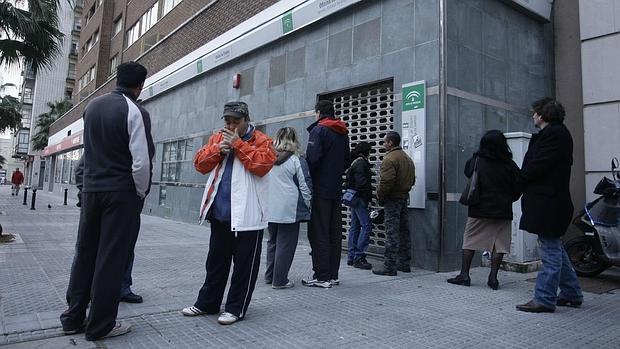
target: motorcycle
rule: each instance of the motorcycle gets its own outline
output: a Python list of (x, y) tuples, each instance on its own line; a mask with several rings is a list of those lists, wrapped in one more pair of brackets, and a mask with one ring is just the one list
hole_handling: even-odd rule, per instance
[(598, 275), (612, 266), (620, 266), (620, 173), (618, 169), (620, 165), (618, 159), (614, 158), (612, 162), (612, 179), (605, 177), (595, 187), (594, 193), (601, 196), (586, 205), (573, 221), (574, 225), (578, 227), (583, 234), (565, 242), (564, 246), (575, 270), (578, 275), (590, 277)]

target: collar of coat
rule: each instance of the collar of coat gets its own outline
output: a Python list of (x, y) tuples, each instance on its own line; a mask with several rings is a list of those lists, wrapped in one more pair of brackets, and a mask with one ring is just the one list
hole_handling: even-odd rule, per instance
[(399, 146), (397, 146), (393, 148), (387, 152), (388, 154), (394, 151), (398, 150), (402, 150), (403, 149)]

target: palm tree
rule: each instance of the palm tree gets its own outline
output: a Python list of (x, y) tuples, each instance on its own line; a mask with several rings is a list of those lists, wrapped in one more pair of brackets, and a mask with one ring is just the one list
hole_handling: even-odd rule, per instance
[(0, 96), (0, 133), (4, 132), (7, 129), (11, 129), (15, 130), (20, 126), (21, 122), (21, 115), (18, 110), (20, 104), (18, 99), (9, 95), (3, 96), (5, 97)]
[(33, 150), (38, 151), (43, 150), (47, 146), (49, 133), (51, 124), (59, 117), (63, 115), (72, 108), (72, 103), (67, 100), (63, 100), (47, 104), (50, 109), (50, 112), (41, 114), (37, 117), (36, 126), (38, 132), (33, 136), (31, 141)]
[[(42, 68), (51, 68), (54, 59), (60, 52), (63, 35), (58, 26), (59, 22), (57, 11), (60, 0), (12, 0), (0, 0), (0, 32), (2, 36), (0, 40), (0, 63), (14, 64), (18, 63), (23, 59), (24, 66), (31, 66), (35, 73)], [(13, 3), (20, 5), (27, 2), (28, 11), (17, 7)]]

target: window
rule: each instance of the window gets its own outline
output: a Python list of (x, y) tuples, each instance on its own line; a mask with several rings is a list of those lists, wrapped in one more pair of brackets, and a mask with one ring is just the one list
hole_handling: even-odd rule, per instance
[(84, 88), (92, 81), (96, 78), (95, 77), (96, 69), (95, 71), (96, 66), (92, 66), (80, 79), (78, 83), (78, 91), (80, 91)]
[(117, 65), (118, 65), (118, 54), (115, 54), (110, 61), (110, 69), (109, 74), (111, 75), (115, 73)]
[(73, 29), (77, 31), (80, 31), (82, 27), (81, 24), (81, 18), (76, 16), (75, 18), (74, 16), (74, 27)]
[(138, 22), (127, 31), (126, 40), (126, 47), (130, 46), (137, 41), (140, 35), (139, 34), (140, 27)]
[(94, 34), (93, 35), (93, 45), (99, 41), (99, 30), (96, 30)]
[(71, 158), (70, 153), (65, 153), (61, 155), (62, 162), (61, 183), (66, 184), (68, 184), (71, 172)]
[(69, 63), (68, 68), (68, 70), (67, 77), (71, 79), (75, 79), (76, 77), (76, 67), (75, 63)]
[(70, 171), (69, 184), (76, 184), (75, 174), (75, 170), (83, 152), (83, 148), (80, 148), (68, 153), (67, 153), (69, 157), (70, 161)]
[(166, 185), (160, 185), (159, 198), (159, 205), (161, 206), (165, 206), (166, 200)]
[(60, 183), (60, 180), (62, 168), (62, 160), (61, 155), (57, 155), (56, 157), (54, 173), (54, 182), (56, 183)]
[(150, 9), (146, 11), (138, 21), (127, 31), (126, 38), (126, 47), (130, 46), (134, 43), (152, 27), (157, 23), (158, 19), (159, 3), (155, 3)]
[(183, 162), (191, 161), (193, 157), (193, 139), (185, 139), (187, 140), (182, 140), (164, 143), (163, 148), (161, 181), (168, 182), (181, 182), (181, 170)]
[(94, 4), (86, 14), (85, 19), (86, 17), (86, 24), (88, 24), (88, 23), (93, 16), (95, 12), (95, 6)]
[(143, 35), (152, 27), (157, 23), (158, 17), (158, 3), (156, 3), (142, 16), (141, 21), (141, 35)]
[(88, 82), (93, 81), (95, 78), (95, 66), (94, 66), (90, 68), (89, 73), (89, 78)]
[(31, 100), (32, 98), (32, 88), (28, 87), (25, 87), (24, 90), (23, 99), (26, 100)]
[(49, 179), (51, 168), (49, 164), (49, 159), (45, 159), (43, 160), (45, 165), (44, 166), (45, 169), (44, 174), (44, 182), (49, 182)]
[(162, 15), (162, 17), (166, 15), (168, 13), (182, 1), (180, 0), (164, 0)]
[(73, 40), (71, 45), (70, 54), (73, 55), (77, 55), (78, 49), (79, 44), (77, 40)]
[(116, 19), (113, 24), (113, 36), (117, 35), (122, 29), (122, 17), (120, 17)]

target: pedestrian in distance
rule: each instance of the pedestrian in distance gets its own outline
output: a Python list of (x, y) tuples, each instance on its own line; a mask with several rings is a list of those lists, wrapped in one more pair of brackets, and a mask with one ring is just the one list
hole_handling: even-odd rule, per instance
[(539, 254), (542, 262), (542, 269), (537, 276), (533, 299), (526, 303), (516, 306), (517, 310), (536, 313), (545, 312), (553, 312), (557, 306), (581, 307), (583, 296), (575, 271), (560, 239), (565, 233), (571, 221), (574, 209), (569, 189), (573, 150), (573, 142), (570, 133), (564, 124), (565, 112), (563, 105), (548, 97), (533, 102), (533, 122), (540, 131), (531, 138), (522, 166), (520, 179), (524, 190), (521, 202), (523, 212), (520, 223), (520, 229), (538, 235)]
[(284, 127), (277, 132), (273, 142), (277, 155), (276, 163), (268, 175), (269, 185), (269, 205), (268, 224), (269, 239), (267, 243), (267, 261), (265, 275), (265, 282), (272, 285), (273, 289), (282, 289), (294, 287), (294, 283), (287, 278), (294, 257), (299, 235), (300, 223), (309, 221), (311, 212), (312, 184), (308, 166), (301, 154), (298, 135), (293, 127)]
[[(152, 160), (155, 149), (152, 139), (150, 115), (136, 101), (142, 90), (147, 74), (146, 68), (136, 62), (126, 62), (117, 67), (117, 88), (111, 92), (94, 99), (88, 104), (84, 113), (84, 125), (83, 184), (81, 196), (81, 210), (76, 247), (67, 294), (68, 309), (60, 316), (64, 334), (74, 334), (85, 330), (85, 339), (92, 341), (124, 334), (131, 330), (131, 326), (124, 322), (116, 322), (122, 279), (131, 261), (140, 226), (140, 214), (149, 191), (152, 177)], [(87, 320), (86, 311), (90, 302), (90, 307)]]
[(20, 188), (24, 181), (24, 177), (22, 172), (17, 168), (16, 168), (12, 175), (11, 181), (12, 185), (12, 196), (18, 196)]
[[(139, 295), (135, 294), (131, 289), (132, 281), (132, 273), (134, 258), (134, 252), (132, 251), (130, 258), (129, 266), (125, 272), (121, 285), (120, 294), (120, 302), (131, 303), (143, 303), (143, 298)], [(78, 198), (77, 207), (81, 207), (82, 205), (83, 173), (84, 175), (84, 157), (82, 156), (78, 162), (75, 171), (75, 176), (76, 186), (78, 190), (77, 196)]]
[(268, 225), (267, 219), (268, 205), (268, 181), (265, 177), (276, 161), (276, 154), (271, 139), (250, 124), (250, 116), (247, 104), (243, 102), (230, 102), (225, 104), (223, 115), (225, 128), (210, 137), (208, 143), (197, 152), (194, 158), (195, 169), (202, 174), (209, 174), (200, 208), (200, 223), (209, 220), (211, 230), (209, 248), (206, 263), (206, 277), (194, 305), (185, 308), (180, 312), (186, 316), (219, 314), (232, 262), (234, 266), (229, 290), (224, 310), (217, 319), (221, 325), (228, 325), (244, 318), (251, 300), (259, 270), (263, 231)]
[(368, 160), (370, 153), (371, 147), (370, 143), (362, 141), (356, 144), (350, 155), (354, 159), (351, 165), (346, 172), (346, 188), (356, 191), (350, 206), (351, 214), (351, 223), (348, 238), (348, 257), (347, 264), (356, 268), (368, 270), (372, 269), (372, 265), (366, 260), (366, 253), (369, 243), (369, 239), (373, 226), (369, 214), (369, 205), (372, 200), (372, 174), (371, 166)]
[(398, 271), (407, 273), (411, 271), (411, 239), (409, 230), (407, 204), (410, 192), (415, 182), (415, 167), (413, 161), (400, 147), (401, 138), (398, 132), (390, 131), (385, 136), (383, 144), (387, 152), (382, 161), (379, 185), (377, 191), (377, 197), (379, 204), (384, 206), (386, 233), (386, 241), (383, 266), (372, 270), (375, 275), (396, 276)]
[(502, 132), (498, 130), (490, 130), (485, 133), (481, 139), (478, 151), (467, 161), (464, 171), (465, 176), (471, 179), (476, 170), (476, 202), (468, 204), (468, 216), (463, 239), (461, 273), (457, 276), (446, 281), (452, 284), (470, 286), (471, 282), (469, 271), (476, 250), (492, 252), (490, 273), (486, 284), (493, 290), (497, 290), (499, 286), (497, 275), (503, 259), (504, 255), (510, 252), (513, 211), (512, 213), (512, 203), (520, 197), (520, 191), (518, 183), (519, 168), (512, 159), (512, 153)]
[(350, 156), (348, 131), (345, 123), (335, 116), (335, 111), (332, 101), (322, 100), (315, 105), (315, 115), (316, 121), (308, 127), (309, 135), (306, 156), (313, 184), (313, 194), (311, 220), (308, 225), (308, 237), (311, 247), (313, 271), (312, 277), (302, 280), (303, 286), (329, 288), (340, 283), (339, 276), (342, 242), (342, 227), (341, 208), (343, 175), (350, 162)]

